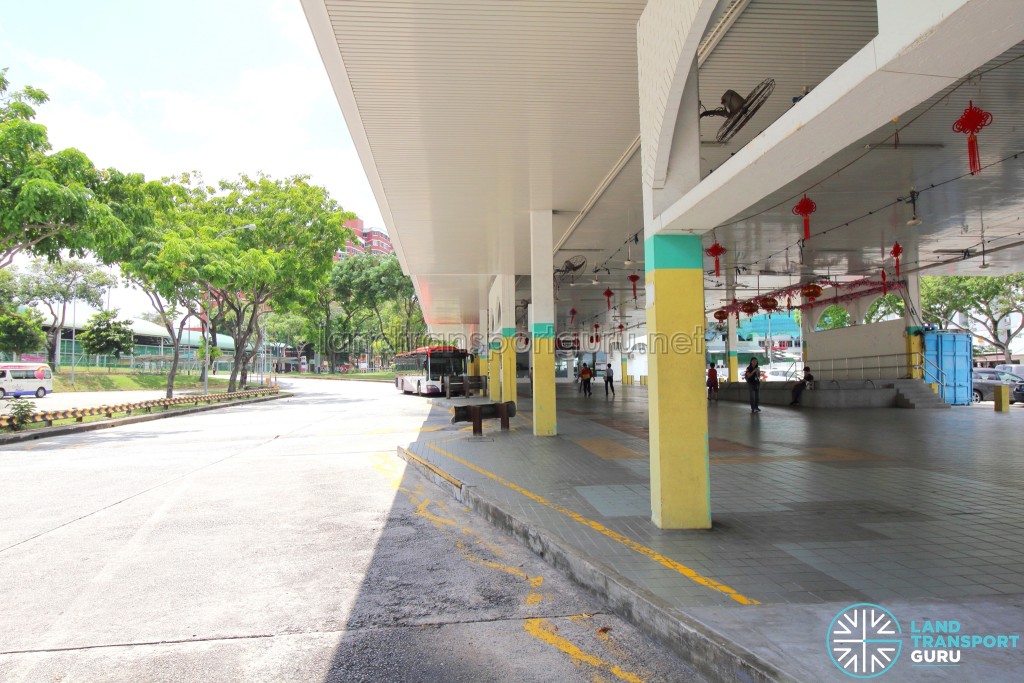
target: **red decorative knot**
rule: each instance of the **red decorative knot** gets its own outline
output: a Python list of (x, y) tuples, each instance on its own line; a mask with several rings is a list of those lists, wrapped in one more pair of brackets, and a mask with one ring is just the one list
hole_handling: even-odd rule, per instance
[(739, 322), (740, 316), (739, 318), (740, 309), (739, 311), (738, 301), (735, 296), (732, 301), (731, 307), (735, 313), (737, 322)]
[(881, 276), (882, 290), (883, 296), (887, 294), (887, 277), (886, 272), (883, 267), (881, 272)]
[(787, 296), (787, 301), (786, 305), (787, 311), (791, 311), (792, 309), (792, 301), (790, 296)]
[(716, 238), (714, 243), (709, 248), (705, 250), (706, 254), (714, 259), (715, 267), (715, 276), (720, 277), (720, 256), (724, 255), (728, 250), (718, 243)]
[(610, 288), (606, 288), (606, 289), (603, 293), (607, 300), (607, 305), (609, 311), (611, 308), (611, 299), (614, 293)]
[(569, 312), (570, 312), (570, 326), (573, 325), (575, 316), (577, 312), (575, 308), (571, 308)]
[(809, 198), (805, 194), (801, 200), (792, 208), (792, 214), (803, 216), (804, 232), (804, 240), (810, 240), (810, 229), (809, 216), (816, 211), (816, 205), (814, 201)]
[(891, 249), (890, 253), (895, 260), (895, 274), (897, 278), (900, 276), (900, 258), (904, 251), (904, 250), (897, 240)]
[(720, 322), (724, 322), (728, 320), (729, 313), (723, 309), (721, 309), (714, 312), (713, 316), (716, 320)]
[(973, 175), (981, 172), (980, 155), (976, 135), (985, 127), (991, 124), (993, 119), (992, 114), (973, 105), (973, 101), (969, 101), (969, 105), (954, 123), (952, 129), (956, 132), (968, 135), (968, 148), (970, 172)]
[(623, 331), (624, 331), (625, 327), (624, 325), (620, 323), (618, 326), (618, 329), (620, 333)]
[(802, 286), (801, 291), (801, 296), (812, 302), (823, 294), (823, 289), (817, 283), (809, 283)]
[(599, 328), (599, 324), (594, 323), (594, 327), (595, 333), (591, 340), (594, 342), (600, 342), (600, 337), (598, 333)]
[(770, 314), (778, 309), (779, 305), (778, 301), (773, 297), (769, 296), (765, 296), (760, 299), (760, 305), (766, 312)]
[(638, 299), (637, 298), (637, 283), (641, 277), (638, 274), (634, 273), (627, 276), (632, 285), (632, 291), (634, 300)]
[(741, 311), (751, 316), (757, 313), (759, 307), (757, 303), (753, 300), (749, 300), (742, 303), (740, 307)]

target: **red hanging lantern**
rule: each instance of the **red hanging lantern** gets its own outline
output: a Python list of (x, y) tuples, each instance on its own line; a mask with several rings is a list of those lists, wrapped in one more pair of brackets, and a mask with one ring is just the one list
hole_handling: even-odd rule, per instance
[(787, 311), (791, 311), (792, 309), (792, 305), (791, 296), (787, 296), (787, 301), (786, 305)]
[(637, 283), (641, 277), (638, 274), (634, 273), (628, 276), (628, 278), (631, 282), (632, 286), (632, 291), (634, 300), (638, 299), (637, 298)]
[(897, 278), (900, 276), (900, 258), (904, 251), (901, 245), (896, 241), (891, 249), (890, 254), (894, 257), (895, 261), (895, 274)]
[(753, 300), (749, 300), (742, 303), (740, 307), (741, 311), (748, 314), (748, 315), (752, 316), (758, 312), (759, 308), (758, 304)]
[(760, 306), (769, 314), (777, 310), (779, 305), (778, 300), (771, 296), (765, 296), (760, 299)]
[(973, 105), (973, 101), (969, 101), (969, 106), (964, 111), (960, 118), (955, 121), (952, 128), (955, 132), (968, 134), (968, 150), (970, 171), (972, 175), (981, 173), (980, 155), (976, 135), (983, 128), (991, 124), (993, 119), (992, 114)]
[(709, 248), (705, 250), (706, 254), (714, 259), (715, 269), (715, 276), (720, 277), (720, 256), (724, 255), (728, 250), (718, 243), (716, 238), (714, 243)]
[(599, 324), (595, 323), (594, 326), (595, 333), (593, 339), (594, 342), (600, 342), (600, 337), (598, 333), (599, 328)]
[(805, 193), (803, 197), (792, 209), (792, 214), (803, 216), (804, 236), (803, 238), (805, 241), (810, 239), (810, 229), (809, 216), (816, 211), (816, 205), (814, 201), (808, 198)]
[(624, 325), (620, 323), (618, 326), (618, 330), (620, 334), (625, 330), (625, 326)]
[(883, 295), (887, 295), (887, 278), (886, 271), (882, 268), (881, 274), (881, 278)]
[(728, 318), (728, 312), (723, 309), (721, 309), (714, 312), (713, 317), (719, 322), (726, 322)]
[(801, 287), (801, 296), (811, 302), (812, 302), (823, 294), (823, 289), (816, 283), (807, 283)]
[(608, 310), (611, 310), (611, 299), (614, 293), (610, 288), (606, 288), (606, 289), (603, 293), (607, 300), (607, 304)]
[(575, 308), (571, 308), (569, 312), (570, 312), (570, 325), (571, 327), (574, 323), (574, 319), (577, 312)]

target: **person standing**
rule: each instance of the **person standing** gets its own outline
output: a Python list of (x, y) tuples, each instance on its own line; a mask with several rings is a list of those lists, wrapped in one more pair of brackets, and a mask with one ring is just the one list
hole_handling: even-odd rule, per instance
[(802, 379), (795, 384), (792, 390), (792, 400), (790, 405), (800, 405), (800, 399), (803, 392), (808, 386), (808, 385), (814, 381), (814, 377), (811, 371), (810, 367), (804, 367), (803, 372), (804, 374)]
[(613, 398), (615, 395), (614, 382), (614, 376), (612, 364), (608, 362), (604, 375), (606, 398), (609, 394), (609, 389)]
[(584, 363), (580, 371), (580, 378), (582, 391), (585, 396), (590, 397), (591, 395), (591, 381), (593, 377), (593, 372), (586, 362)]
[(714, 363), (709, 363), (707, 374), (706, 387), (707, 385), (707, 396), (709, 401), (713, 400), (718, 401), (718, 395), (719, 383), (717, 370)]
[(761, 412), (759, 405), (759, 387), (761, 376), (761, 371), (756, 358), (751, 358), (749, 363), (744, 373), (744, 378), (748, 385), (751, 410), (752, 414)]

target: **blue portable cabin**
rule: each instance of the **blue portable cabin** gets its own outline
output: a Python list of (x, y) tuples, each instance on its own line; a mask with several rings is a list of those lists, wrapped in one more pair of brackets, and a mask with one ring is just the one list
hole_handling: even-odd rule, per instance
[(936, 330), (926, 330), (921, 333), (924, 361), (924, 377), (926, 382), (938, 384), (940, 389), (940, 395), (946, 403), (954, 405), (968, 405), (972, 403), (973, 384), (972, 379), (972, 338), (970, 334), (962, 331)]

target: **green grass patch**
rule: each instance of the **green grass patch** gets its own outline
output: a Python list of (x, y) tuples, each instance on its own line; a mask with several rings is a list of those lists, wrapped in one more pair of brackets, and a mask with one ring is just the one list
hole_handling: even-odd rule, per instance
[[(160, 374), (89, 372), (75, 371), (75, 385), (72, 386), (70, 373), (55, 374), (53, 380), (54, 392), (84, 392), (107, 391), (154, 390), (165, 389), (168, 375)], [(175, 389), (192, 389), (201, 388), (203, 383), (198, 375), (188, 375), (178, 374), (175, 379)], [(211, 376), (209, 382), (210, 388), (222, 388), (227, 379)]]

